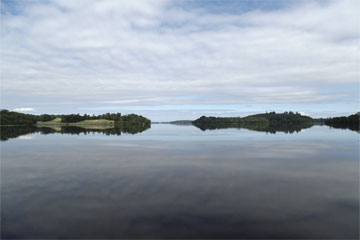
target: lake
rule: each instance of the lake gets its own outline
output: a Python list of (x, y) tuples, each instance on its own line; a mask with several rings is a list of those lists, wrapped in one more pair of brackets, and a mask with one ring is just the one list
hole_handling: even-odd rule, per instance
[(167, 124), (153, 124), (151, 128), (137, 134), (122, 133), (108, 134), (101, 132), (80, 132), (76, 134), (24, 131), (24, 135), (16, 135), (1, 142), (1, 238), (40, 239), (69, 238), (74, 239), (149, 238), (258, 238), (344, 239), (359, 238), (359, 133), (355, 131), (330, 128), (326, 126), (314, 126), (291, 134), (283, 132), (273, 133), (234, 128), (207, 130), (203, 131), (191, 125), (183, 126)]

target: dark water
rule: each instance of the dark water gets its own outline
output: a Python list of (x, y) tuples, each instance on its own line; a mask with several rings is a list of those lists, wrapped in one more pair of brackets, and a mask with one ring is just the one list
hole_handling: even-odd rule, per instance
[(242, 129), (221, 129), (203, 131), (193, 126), (179, 126), (162, 124), (135, 135), (125, 133), (112, 135), (101, 132), (81, 132), (77, 135), (55, 133), (47, 134), (41, 131), (12, 138), (1, 142), (1, 238), (41, 239), (69, 238), (73, 239), (146, 238), (325, 238), (347, 239), (359, 237), (359, 133), (349, 130), (333, 129), (323, 126), (315, 126), (293, 134), (281, 132), (273, 134)]

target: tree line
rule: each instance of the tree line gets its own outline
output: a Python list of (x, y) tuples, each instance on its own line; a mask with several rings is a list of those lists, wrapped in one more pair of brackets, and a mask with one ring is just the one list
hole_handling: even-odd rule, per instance
[(63, 123), (74, 123), (86, 120), (96, 120), (101, 119), (117, 121), (121, 120), (121, 113), (105, 113), (107, 114), (97, 115), (90, 115), (86, 114), (82, 115), (78, 114), (60, 115), (59, 117), (60, 117)]
[(56, 116), (54, 115), (45, 114), (39, 115), (28, 114), (10, 111), (4, 109), (0, 111), (0, 125), (22, 125), (29, 126), (34, 125), (39, 121), (50, 121), (56, 118)]
[(250, 117), (262, 117), (266, 118), (269, 122), (269, 126), (273, 127), (300, 124), (313, 124), (313, 120), (311, 117), (302, 115), (301, 114), (297, 112), (295, 113), (291, 111), (287, 111), (283, 113), (280, 113), (272, 112), (266, 113), (253, 115)]

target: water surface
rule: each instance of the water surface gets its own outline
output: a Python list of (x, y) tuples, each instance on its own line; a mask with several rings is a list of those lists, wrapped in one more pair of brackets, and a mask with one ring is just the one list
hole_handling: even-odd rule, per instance
[(79, 135), (37, 132), (1, 141), (1, 238), (36, 239), (69, 238), (73, 239), (146, 238), (314, 238), (350, 239), (359, 237), (359, 134), (354, 131), (315, 126), (293, 134), (260, 132), (243, 129), (220, 129), (203, 131), (193, 126), (179, 126), (164, 124), (154, 124), (149, 130), (134, 135), (126, 133), (111, 135), (100, 132), (79, 132)]

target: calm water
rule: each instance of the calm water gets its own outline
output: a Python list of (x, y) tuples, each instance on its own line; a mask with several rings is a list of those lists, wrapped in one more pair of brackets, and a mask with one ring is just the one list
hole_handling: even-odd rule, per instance
[(81, 135), (32, 133), (1, 142), (1, 238), (26, 238), (39, 239), (70, 238), (74, 239), (95, 238), (290, 238), (359, 238), (359, 133), (349, 130), (333, 129), (323, 126), (315, 126), (295, 134), (257, 132), (244, 129), (223, 129), (203, 131), (193, 126), (180, 126), (161, 124), (137, 134), (106, 135), (100, 132)]

